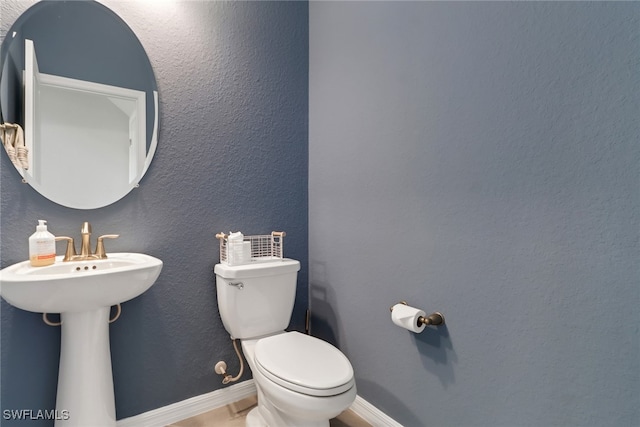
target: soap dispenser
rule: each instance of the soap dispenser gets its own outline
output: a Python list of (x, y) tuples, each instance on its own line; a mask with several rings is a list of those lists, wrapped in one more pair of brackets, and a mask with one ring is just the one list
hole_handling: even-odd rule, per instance
[(45, 220), (39, 220), (39, 224), (36, 228), (36, 232), (29, 237), (29, 252), (30, 262), (32, 266), (37, 267), (50, 265), (54, 263), (56, 254), (55, 240), (55, 236), (49, 232), (48, 233), (46, 222)]

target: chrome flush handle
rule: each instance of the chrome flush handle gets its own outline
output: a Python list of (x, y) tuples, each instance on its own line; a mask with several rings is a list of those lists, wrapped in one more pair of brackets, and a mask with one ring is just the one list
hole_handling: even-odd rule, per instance
[(233, 286), (240, 290), (244, 289), (244, 284), (241, 282), (229, 282), (228, 284), (229, 286)]

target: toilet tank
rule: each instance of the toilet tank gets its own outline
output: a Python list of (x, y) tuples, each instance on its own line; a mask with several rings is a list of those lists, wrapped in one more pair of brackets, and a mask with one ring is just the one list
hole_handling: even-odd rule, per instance
[(234, 266), (223, 264), (216, 264), (214, 270), (216, 277), (217, 298), (220, 315), (224, 326), (233, 339), (248, 339), (283, 331), (289, 325), (295, 299), (297, 276), (300, 266), (299, 260), (285, 259)]

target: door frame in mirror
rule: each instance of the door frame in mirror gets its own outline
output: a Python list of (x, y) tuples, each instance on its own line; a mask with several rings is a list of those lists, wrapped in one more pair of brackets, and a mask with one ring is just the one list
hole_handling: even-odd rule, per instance
[[(103, 30), (85, 38), (96, 41), (104, 34), (120, 33), (120, 40), (115, 51), (120, 51), (124, 43), (128, 52), (127, 60), (116, 57), (116, 53), (106, 53), (105, 61), (117, 64), (117, 68), (123, 68), (127, 78), (131, 73), (132, 66), (141, 72), (134, 80), (138, 83), (112, 84), (107, 81), (106, 86), (117, 86), (134, 91), (142, 84), (146, 107), (145, 120), (138, 120), (145, 130), (145, 136), (135, 159), (127, 169), (127, 188), (119, 189), (102, 200), (87, 201), (86, 194), (77, 199), (57, 200), (57, 195), (50, 196), (46, 187), (34, 182), (33, 175), (38, 173), (30, 171), (26, 173), (17, 168), (22, 178), (44, 196), (61, 205), (78, 209), (94, 209), (109, 205), (125, 196), (136, 187), (149, 168), (157, 148), (157, 143), (159, 120), (159, 108), (157, 85), (149, 59), (140, 42), (131, 29), (117, 14), (101, 3), (85, 0), (70, 2), (38, 2), (23, 12), (7, 33), (2, 45), (2, 66), (0, 70), (3, 82), (0, 86), (3, 119), (25, 126), (25, 143), (35, 146), (30, 138), (34, 135), (28, 131), (27, 121), (34, 124), (33, 117), (27, 118), (28, 112), (23, 110), (25, 102), (16, 99), (23, 91), (23, 64), (26, 65), (26, 58), (19, 58), (17, 43), (21, 45), (19, 51), (24, 52), (23, 39), (30, 38), (29, 33), (42, 22), (53, 32), (58, 31), (67, 42), (71, 34), (75, 36), (77, 30), (65, 20), (87, 15), (90, 22), (77, 27), (88, 27), (92, 32), (95, 26)], [(54, 78), (70, 78), (64, 72), (60, 74), (48, 72), (47, 67), (40, 63), (41, 76), (46, 80), (53, 74)], [(109, 74), (103, 74), (106, 79), (122, 80), (125, 78)], [(43, 48), (50, 61), (52, 56), (50, 45)], [(64, 43), (65, 53), (75, 49)], [(46, 42), (51, 44), (53, 38), (47, 34)], [(54, 16), (61, 21), (52, 22), (50, 16)], [(93, 79), (76, 78), (76, 80), (86, 80), (94, 83)], [(85, 60), (95, 62), (95, 57)], [(106, 84), (98, 79), (97, 84)], [(68, 18), (58, 18), (68, 14)], [(54, 9), (62, 11), (55, 14)], [(75, 68), (68, 71), (75, 73)], [(106, 31), (110, 28), (118, 30)], [(101, 40), (95, 43), (105, 43)], [(95, 19), (96, 25), (91, 24)]]

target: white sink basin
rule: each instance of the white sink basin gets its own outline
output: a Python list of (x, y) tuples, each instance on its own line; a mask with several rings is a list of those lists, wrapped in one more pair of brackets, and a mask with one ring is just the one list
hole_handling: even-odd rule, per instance
[(163, 264), (161, 260), (148, 255), (136, 253), (109, 253), (107, 259), (63, 262), (61, 256), (56, 258), (56, 263), (43, 267), (32, 267), (28, 261), (15, 264), (0, 271), (0, 295), (10, 304), (21, 309), (33, 312), (56, 313), (88, 311), (121, 303), (138, 296), (150, 288), (159, 275)]
[(69, 418), (56, 420), (55, 427), (116, 427), (115, 404), (109, 342), (109, 319), (111, 306), (131, 299), (141, 294), (151, 287), (159, 275), (163, 264), (161, 260), (144, 254), (132, 253), (109, 253), (107, 259), (66, 262), (62, 262), (62, 257), (56, 257), (56, 264), (44, 267), (31, 267), (29, 261), (15, 264), (0, 271), (0, 295), (10, 304), (27, 311), (49, 313), (61, 313), (61, 344), (56, 405), (57, 413), (67, 413)]

